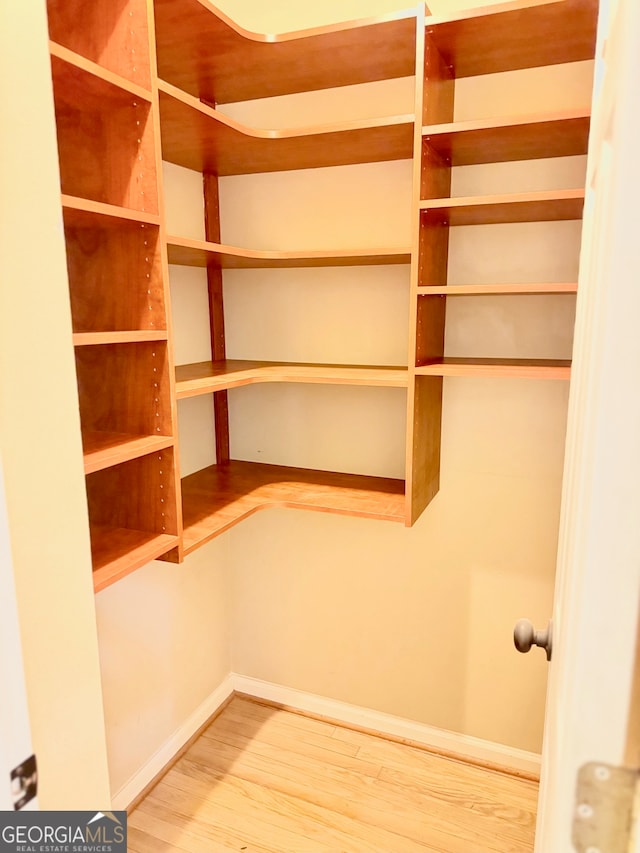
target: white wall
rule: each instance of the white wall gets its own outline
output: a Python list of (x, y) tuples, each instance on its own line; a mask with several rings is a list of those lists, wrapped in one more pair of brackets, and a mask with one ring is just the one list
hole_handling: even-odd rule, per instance
[[(530, 750), (540, 749), (546, 677), (543, 655), (520, 658), (510, 644), (513, 622), (524, 615), (543, 625), (551, 612), (567, 396), (564, 383), (524, 380), (445, 380), (441, 492), (414, 527), (278, 509), (257, 514), (189, 558), (181, 568), (153, 563), (96, 597), (112, 790), (118, 790), (207, 696), (231, 668), (236, 672)], [(406, 364), (408, 267), (226, 272), (224, 278), (229, 357)], [(409, 244), (411, 163), (401, 162), (220, 179), (223, 241), (256, 248), (307, 249)], [(270, 386), (235, 389), (230, 394), (233, 457), (403, 477), (405, 398), (400, 390)], [(449, 311), (447, 350), (451, 354), (570, 356), (574, 299), (537, 297), (519, 300), (461, 299)], [(453, 230), (451, 282), (575, 280), (578, 228), (565, 223)], [(259, 126), (287, 126), (412, 110), (411, 79), (223, 107), (231, 116)], [(459, 84), (457, 117), (496, 109), (496, 87), (509, 102), (501, 108), (589, 102), (590, 68), (582, 64), (545, 76), (544, 71)], [(220, 8), (250, 30), (283, 31), (403, 8), (391, 0), (327, 0), (322, 4), (223, 0)], [(170, 271), (178, 364), (210, 358), (204, 272), (174, 267)], [(583, 158), (568, 158), (560, 164), (458, 169), (454, 191), (500, 180), (504, 189), (577, 184), (584, 168)], [(200, 176), (169, 165), (165, 170), (169, 233), (203, 237)], [(210, 397), (178, 404), (183, 475), (214, 461)], [(523, 88), (543, 91), (543, 105), (520, 97)], [(471, 5), (433, 0), (433, 11)]]
[[(110, 804), (81, 443), (62, 224), (52, 91), (44, 4), (17, 1), (0, 4), (0, 428), (0, 453), (4, 462), (6, 497), (33, 746), (39, 764), (39, 807), (46, 809), (105, 809)], [(11, 654), (11, 646), (0, 653)]]

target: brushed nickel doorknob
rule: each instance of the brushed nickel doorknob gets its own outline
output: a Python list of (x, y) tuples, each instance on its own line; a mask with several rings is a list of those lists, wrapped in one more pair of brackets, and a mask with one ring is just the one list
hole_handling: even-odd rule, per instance
[(516, 624), (514, 630), (514, 643), (517, 650), (522, 653), (527, 653), (534, 645), (539, 647), (545, 649), (547, 660), (550, 661), (552, 653), (552, 621), (550, 620), (546, 629), (536, 631), (530, 620), (526, 619), (521, 619)]

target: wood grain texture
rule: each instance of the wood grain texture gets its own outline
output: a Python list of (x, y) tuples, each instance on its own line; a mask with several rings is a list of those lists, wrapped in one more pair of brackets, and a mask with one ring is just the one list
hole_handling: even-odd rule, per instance
[(104, 78), (97, 76), (53, 54), (51, 58), (62, 193), (157, 214), (158, 208), (154, 130), (150, 102), (140, 99)]
[(256, 250), (173, 236), (168, 236), (168, 249), (169, 263), (188, 266), (205, 267), (212, 265), (225, 269), (295, 268), (406, 264), (410, 262), (410, 247), (340, 250), (284, 251)]
[(403, 367), (312, 364), (239, 360), (223, 360), (219, 362), (202, 362), (176, 367), (176, 395), (178, 399), (214, 392), (250, 384), (269, 382), (284, 382), (322, 384), (338, 384), (391, 387), (407, 387), (407, 369)]
[(274, 506), (313, 510), (394, 521), (404, 521), (404, 482), (392, 479), (305, 469), (232, 460), (223, 466), (211, 466), (182, 479), (182, 494), (185, 554), (188, 554), (258, 510)]
[(288, 130), (260, 130), (247, 127), (164, 82), (159, 80), (163, 159), (196, 171), (212, 173), (222, 176), (405, 159), (411, 158), (414, 121), (413, 115), (395, 116)]
[(505, 194), (473, 197), (461, 197), (445, 199), (436, 198), (421, 201), (420, 206), (424, 212), (422, 216), (442, 221), (443, 215), (450, 226), (506, 223), (513, 222), (552, 221), (581, 219), (585, 194), (584, 188), (563, 190)]
[(447, 357), (432, 363), (422, 365), (416, 369), (416, 373), (423, 376), (473, 376), (553, 379), (566, 380), (570, 379), (571, 362), (567, 360), (531, 359), (467, 358)]
[[(224, 308), (223, 281), (221, 267), (209, 260), (206, 266), (208, 290), (209, 321), (212, 359), (217, 361), (226, 359), (225, 319)], [(220, 244), (221, 238), (220, 211), (218, 176), (206, 172), (203, 176), (203, 185), (205, 232), (206, 241)], [(215, 457), (217, 464), (224, 464), (230, 460), (229, 413), (227, 390), (220, 390), (213, 393), (213, 406), (215, 430)]]
[(253, 33), (243, 29), (205, 0), (155, 0), (159, 76), (196, 97), (212, 103), (226, 103), (414, 75), (415, 67), (415, 9), (334, 25), (275, 35)]
[(142, 566), (166, 553), (178, 543), (176, 535), (159, 534), (123, 528), (95, 525), (91, 525), (90, 529), (93, 571), (93, 580), (94, 592), (98, 592), (126, 576)]
[(161, 450), (173, 445), (173, 438), (169, 436), (142, 435), (138, 436), (124, 433), (90, 431), (82, 434), (84, 466), (85, 475), (150, 453), (156, 450)]
[(452, 67), (455, 78), (466, 77), (532, 67), (592, 59), (594, 55), (598, 4), (597, 0), (516, 0), (493, 6), (487, 6), (441, 16), (431, 16), (426, 20), (427, 32), (437, 46), (447, 65)]
[(118, 205), (103, 202), (63, 193), (61, 199), (66, 222), (73, 224), (83, 225), (92, 221), (96, 224), (98, 216), (102, 218), (100, 225), (106, 227), (111, 223), (115, 226), (119, 221), (158, 225), (160, 224), (160, 217), (148, 211), (135, 210)]
[(141, 435), (172, 435), (170, 408), (168, 348), (165, 341), (150, 343), (110, 344), (76, 348), (76, 367), (81, 420), (83, 430), (129, 433)]
[(578, 284), (574, 282), (564, 283), (533, 283), (477, 284), (447, 285), (443, 286), (426, 284), (418, 290), (418, 297), (435, 295), (454, 296), (493, 295), (512, 295), (562, 293), (577, 293)]
[[(424, 141), (444, 159), (454, 166), (579, 155), (586, 154), (590, 122), (590, 109), (576, 109), (550, 115), (536, 115), (523, 118), (503, 118), (499, 120), (478, 120), (423, 126)], [(423, 193), (423, 199), (437, 194)]]
[(361, 732), (235, 697), (129, 816), (129, 851), (135, 853), (181, 850), (197, 853), (246, 850), (250, 853), (303, 850), (307, 853), (378, 853), (527, 853), (532, 850), (538, 784), (434, 755), (426, 751)]
[(91, 4), (82, 0), (47, 0), (47, 11), (51, 39), (61, 45), (148, 90), (151, 86), (149, 31), (147, 11), (147, 0), (92, 0)]
[(162, 275), (158, 226), (64, 210), (65, 236), (71, 307), (75, 346), (101, 342), (112, 343), (136, 340), (161, 340), (167, 338), (166, 306)]
[(49, 46), (50, 55), (62, 61), (68, 65), (75, 66), (84, 72), (99, 78), (113, 86), (123, 90), (136, 97), (147, 101), (151, 101), (151, 92), (147, 89), (134, 83), (128, 79), (81, 55), (51, 40)]
[(86, 478), (90, 522), (92, 526), (124, 529), (149, 534), (164, 534), (176, 536), (177, 532), (177, 516), (175, 502), (173, 476), (174, 452), (171, 446), (162, 450), (158, 449), (138, 458), (88, 474)]

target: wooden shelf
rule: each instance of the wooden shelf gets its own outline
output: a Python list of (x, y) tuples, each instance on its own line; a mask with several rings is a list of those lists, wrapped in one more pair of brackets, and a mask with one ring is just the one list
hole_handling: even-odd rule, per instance
[(446, 357), (415, 368), (415, 374), (421, 376), (458, 376), (481, 377), (507, 377), (569, 380), (570, 376), (571, 362), (567, 360), (472, 358), (458, 358)]
[(415, 70), (416, 9), (366, 19), (295, 32), (271, 35), (253, 33), (241, 28), (206, 0), (155, 0), (156, 38), (159, 76), (195, 96), (211, 103), (226, 103), (414, 75)]
[(142, 435), (133, 435), (122, 433), (98, 431), (83, 432), (83, 453), (85, 474), (89, 474), (145, 455), (172, 446), (174, 442), (172, 436)]
[(165, 554), (178, 544), (178, 537), (174, 535), (152, 533), (110, 526), (92, 525), (90, 529), (93, 567), (93, 577), (94, 591), (98, 592), (151, 561)]
[(55, 42), (110, 71), (131, 81), (134, 85), (149, 89), (151, 85), (148, 13), (146, 0), (93, 0), (89, 3), (84, 0), (47, 0), (47, 12), (50, 37)]
[(100, 224), (106, 228), (108, 221), (117, 227), (117, 220), (128, 222), (136, 222), (146, 225), (160, 225), (159, 215), (113, 204), (105, 203), (81, 197), (62, 193), (61, 200), (66, 222), (76, 226), (88, 226), (97, 224), (95, 217), (104, 217)]
[[(99, 64), (53, 41), (49, 41), (49, 51), (51, 56), (60, 62), (52, 63), (52, 70), (56, 73), (65, 75), (66, 83), (76, 88), (80, 85), (84, 75), (90, 75), (110, 85), (116, 90), (121, 90), (129, 95), (148, 102), (153, 99), (150, 91), (111, 71)], [(63, 70), (63, 64), (67, 67)], [(75, 68), (76, 72), (71, 71)]]
[(351, 365), (309, 364), (240, 360), (225, 360), (217, 362), (208, 361), (176, 367), (176, 398), (181, 399), (202, 394), (210, 393), (250, 384), (270, 382), (325, 384), (339, 384), (406, 388), (408, 384), (408, 372), (406, 367), (389, 367), (385, 366), (369, 367)]
[(551, 115), (536, 115), (523, 118), (505, 118), (498, 120), (477, 120), (425, 126), (423, 130), (423, 141), (453, 166), (578, 155), (586, 154), (588, 141), (590, 118), (590, 109), (569, 110)]
[(166, 330), (132, 330), (128, 331), (81, 332), (73, 333), (73, 343), (75, 347), (86, 346), (93, 346), (105, 344), (137, 343), (141, 342), (164, 341), (168, 340), (168, 334)]
[(478, 285), (449, 285), (441, 286), (419, 285), (418, 296), (463, 296), (486, 295), (513, 295), (562, 293), (567, 294), (577, 293), (578, 283), (526, 283), (524, 284), (500, 284)]
[(581, 219), (585, 193), (583, 188), (557, 191), (546, 191), (473, 197), (466, 197), (424, 200), (420, 202), (420, 207), (428, 218), (447, 222), (451, 226), (521, 222), (567, 220)]
[(172, 408), (170, 396), (171, 375), (167, 342), (160, 341), (131, 343), (105, 344), (75, 348), (76, 369), (81, 420), (83, 432), (124, 433), (131, 435), (145, 435), (170, 436), (172, 432)]
[(306, 509), (400, 522), (404, 522), (404, 482), (400, 480), (321, 471), (237, 461), (232, 461), (222, 466), (212, 466), (182, 479), (185, 556), (258, 510), (274, 506)]
[(168, 258), (170, 264), (198, 267), (207, 267), (212, 265), (217, 268), (228, 269), (285, 268), (323, 267), (375, 265), (409, 264), (411, 259), (411, 247), (369, 249), (314, 251), (272, 251), (254, 250), (198, 240), (169, 236), (167, 240), (168, 244)]
[(213, 173), (220, 176), (300, 169), (412, 158), (414, 115), (395, 116), (299, 129), (261, 130), (244, 126), (169, 84), (159, 80), (161, 131), (163, 159), (196, 171)]
[(153, 117), (149, 100), (141, 98), (113, 83), (109, 75), (97, 75), (54, 54), (51, 58), (61, 186), (63, 193), (105, 203), (118, 205), (143, 211), (158, 212), (158, 195)]
[(439, 51), (446, 66), (452, 67), (454, 78), (474, 76), (532, 67), (593, 59), (594, 55), (598, 4), (597, 0), (551, 0), (544, 2), (537, 0), (517, 0), (494, 6), (488, 6), (447, 15), (426, 17), (427, 33)]

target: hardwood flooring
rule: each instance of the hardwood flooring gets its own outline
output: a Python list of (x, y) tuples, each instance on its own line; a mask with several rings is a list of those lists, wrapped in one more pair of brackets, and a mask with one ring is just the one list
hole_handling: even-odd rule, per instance
[(240, 698), (236, 696), (129, 816), (129, 853), (351, 853), (527, 853), (532, 852), (538, 784), (432, 754), (416, 748)]

